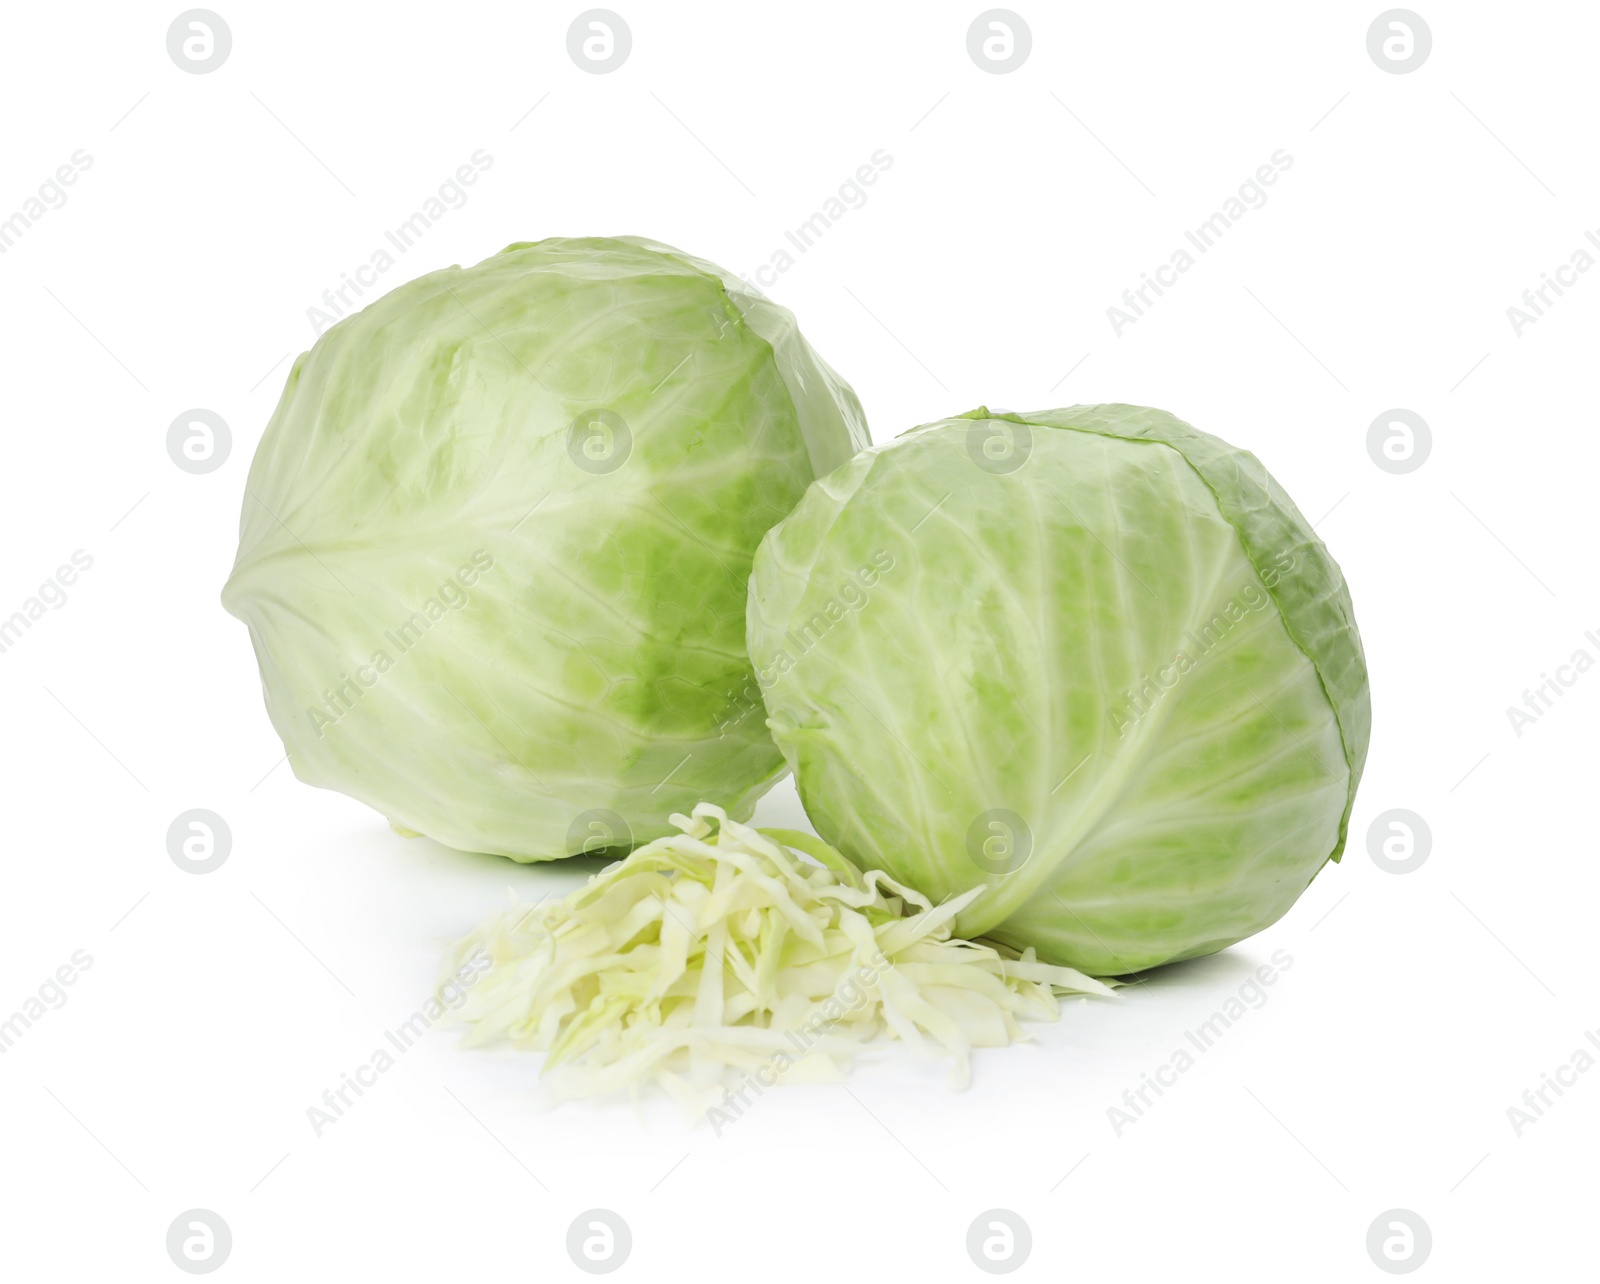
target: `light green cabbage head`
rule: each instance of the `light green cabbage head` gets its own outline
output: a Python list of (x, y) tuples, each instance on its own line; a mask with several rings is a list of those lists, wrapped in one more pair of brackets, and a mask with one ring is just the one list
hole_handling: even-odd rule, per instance
[(237, 560), (222, 600), (250, 628), (271, 719), (301, 780), (343, 791), (447, 845), (537, 861), (673, 833), (666, 817), (712, 799), (742, 819), (784, 767), (767, 733), (744, 645), (744, 610), (750, 562), (760, 537), (794, 506), (810, 482), (848, 459), (868, 438), (856, 396), (806, 344), (789, 313), (709, 264), (645, 240), (563, 239), (515, 245), (470, 269), (448, 268), (403, 285), (331, 329), (296, 363), (249, 472)]
[(752, 579), (747, 634), (775, 737), (794, 771), (807, 812), (820, 834), (863, 868), (880, 868), (936, 900), (988, 886), (956, 921), (960, 935), (985, 935), (1094, 974), (1117, 974), (1216, 951), (1277, 921), (1326, 862), (1339, 857), (1370, 734), (1370, 706), (1364, 657), (1342, 573), (1298, 510), (1256, 459), (1157, 410), (1107, 404), (1013, 416), (982, 411), (915, 429), (822, 480), (760, 546)]

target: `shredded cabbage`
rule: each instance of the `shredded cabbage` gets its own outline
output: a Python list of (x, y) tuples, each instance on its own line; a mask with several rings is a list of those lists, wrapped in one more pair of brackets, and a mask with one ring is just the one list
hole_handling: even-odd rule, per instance
[(457, 944), (445, 975), (471, 957), (489, 962), (456, 1016), (471, 1027), (463, 1047), (500, 1039), (545, 1052), (544, 1082), (561, 1096), (606, 1095), (653, 1081), (693, 1110), (741, 1076), (765, 1087), (783, 1080), (838, 1079), (862, 1045), (880, 1035), (903, 1041), (925, 1056), (952, 1058), (954, 1087), (970, 1082), (970, 1051), (1028, 1038), (1020, 1019), (1056, 1020), (1058, 993), (1110, 995), (1109, 986), (1069, 967), (1042, 964), (1033, 953), (952, 938), (951, 922), (985, 887), (936, 905), (877, 870), (864, 874), (814, 836), (780, 830), (759, 831), (730, 820), (722, 808), (702, 802), (689, 818), (675, 813), (671, 822), (683, 831), (642, 846), (562, 900), (509, 906)]

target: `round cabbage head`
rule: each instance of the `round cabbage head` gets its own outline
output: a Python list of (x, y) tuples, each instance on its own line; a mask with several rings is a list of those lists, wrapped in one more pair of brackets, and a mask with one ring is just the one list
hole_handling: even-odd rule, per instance
[(760, 546), (752, 579), (747, 636), (773, 729), (817, 832), (864, 868), (878, 867), (936, 900), (988, 887), (956, 920), (961, 936), (986, 935), (1091, 973), (1116, 974), (1217, 951), (1277, 921), (1326, 862), (1339, 857), (1368, 744), (1371, 710), (1364, 657), (1342, 573), (1293, 503), (1255, 458), (1158, 410), (1107, 404), (1019, 415), (979, 412), (915, 429), (822, 480)]
[(744, 609), (750, 563), (761, 536), (793, 507), (811, 481), (848, 459), (868, 438), (856, 396), (804, 341), (790, 314), (712, 265), (651, 242), (626, 237), (517, 244), (470, 269), (448, 268), (405, 284), (333, 327), (297, 360), (249, 471), (236, 564), (222, 600), (250, 628), (270, 716), (297, 777), (362, 799), (403, 828), (460, 848), (535, 860), (645, 841), (670, 832), (666, 817), (712, 799), (743, 819), (784, 767), (766, 731), (744, 644)]

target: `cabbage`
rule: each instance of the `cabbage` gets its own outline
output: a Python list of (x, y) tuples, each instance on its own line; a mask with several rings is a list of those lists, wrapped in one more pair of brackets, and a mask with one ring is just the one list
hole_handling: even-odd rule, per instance
[(705, 1108), (719, 1132), (759, 1093), (777, 1082), (840, 1078), (863, 1043), (878, 1037), (901, 1040), (927, 1058), (950, 1057), (954, 1087), (969, 1082), (971, 1050), (1027, 1038), (1019, 1019), (1052, 1020), (1060, 1014), (1056, 993), (1108, 995), (1109, 987), (1076, 971), (951, 937), (951, 919), (981, 888), (939, 907), (875, 871), (864, 875), (811, 835), (741, 826), (712, 804), (671, 818), (681, 832), (643, 846), (561, 901), (507, 907), (459, 942), (443, 969), (447, 989), (466, 965), (481, 974), (470, 991), (455, 990), (457, 1018), (472, 1027), (463, 1047), (503, 1040), (544, 1052), (543, 1080), (558, 1096), (605, 1095), (654, 1082), (691, 1108)]
[(297, 777), (370, 803), (402, 831), (423, 833), (453, 847), (535, 860), (649, 839), (669, 831), (661, 817), (709, 798), (744, 817), (784, 767), (764, 727), (744, 645), (743, 616), (749, 566), (758, 541), (818, 477), (846, 460), (868, 438), (855, 394), (810, 350), (789, 313), (709, 264), (647, 241), (624, 237), (517, 244), (470, 269), (448, 268), (405, 284), (330, 329), (296, 362), (249, 472), (236, 564), (222, 600), (250, 628), (270, 717)]
[(756, 557), (748, 611), (748, 642), (776, 737), (816, 830), (862, 868), (878, 868), (937, 902), (983, 888), (955, 922), (961, 936), (984, 935), (1095, 974), (1117, 974), (1216, 951), (1277, 921), (1327, 861), (1339, 859), (1369, 739), (1370, 707), (1364, 657), (1341, 571), (1294, 505), (1256, 459), (1157, 410), (1111, 404), (1019, 415), (978, 412), (918, 428), (816, 483), (793, 513), (767, 535)]

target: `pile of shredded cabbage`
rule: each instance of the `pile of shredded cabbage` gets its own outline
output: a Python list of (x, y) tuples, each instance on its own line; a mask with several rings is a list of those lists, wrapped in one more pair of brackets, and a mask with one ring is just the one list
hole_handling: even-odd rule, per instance
[(458, 943), (444, 970), (452, 976), (468, 958), (481, 970), (457, 1016), (472, 1026), (463, 1047), (500, 1039), (545, 1052), (544, 1083), (562, 1097), (635, 1091), (652, 1080), (693, 1110), (741, 1076), (757, 1085), (841, 1077), (861, 1045), (881, 1035), (902, 1041), (927, 1056), (952, 1058), (954, 1087), (970, 1082), (970, 1050), (1026, 1039), (1018, 1019), (1055, 1020), (1060, 1012), (1056, 993), (1110, 995), (1110, 987), (1075, 970), (951, 936), (951, 921), (984, 887), (937, 905), (875, 870), (864, 875), (835, 850), (810, 834), (750, 828), (729, 819), (721, 808), (702, 802), (690, 817), (670, 818), (683, 832), (642, 846), (562, 900), (505, 909)]

